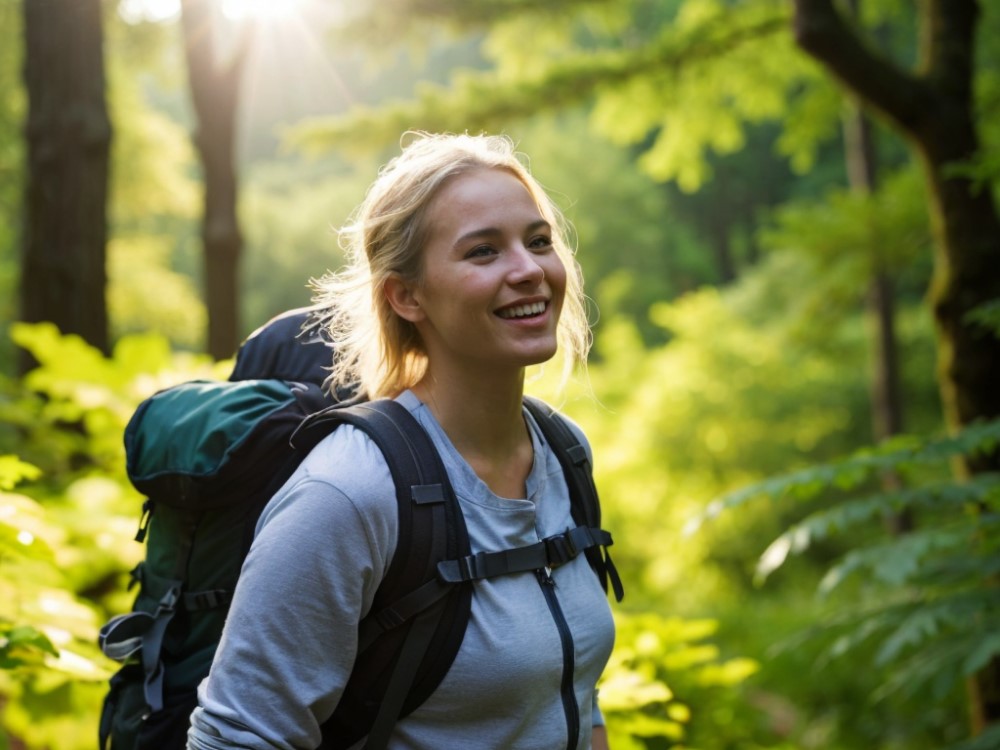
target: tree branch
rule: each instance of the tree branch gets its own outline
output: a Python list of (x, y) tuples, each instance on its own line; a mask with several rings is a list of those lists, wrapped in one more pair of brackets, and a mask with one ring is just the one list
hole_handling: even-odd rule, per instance
[(631, 80), (652, 74), (672, 75), (700, 61), (713, 59), (746, 44), (786, 32), (788, 14), (769, 14), (756, 18), (750, 23), (720, 32), (712, 26), (662, 38), (657, 43), (637, 49), (587, 50), (549, 65), (547, 69), (528, 80), (501, 80), (493, 73), (471, 73), (457, 77), (447, 86), (423, 85), (416, 101), (385, 104), (377, 108), (355, 107), (342, 116), (315, 118), (289, 129), (286, 136), (294, 146), (310, 152), (320, 152), (349, 140), (353, 148), (377, 149), (399, 137), (400, 132), (413, 128), (435, 131), (450, 131), (494, 127), (519, 117), (528, 117), (543, 111), (557, 111), (585, 103), (599, 90), (627, 84)]
[[(934, 116), (934, 91), (927, 81), (901, 70), (885, 57), (876, 54), (865, 45), (834, 7), (831, 0), (794, 0), (794, 33), (797, 44), (807, 53), (822, 63), (845, 86), (867, 104), (891, 119), (908, 134), (917, 135), (925, 118)], [(956, 0), (939, 0), (939, 2), (952, 2)]]

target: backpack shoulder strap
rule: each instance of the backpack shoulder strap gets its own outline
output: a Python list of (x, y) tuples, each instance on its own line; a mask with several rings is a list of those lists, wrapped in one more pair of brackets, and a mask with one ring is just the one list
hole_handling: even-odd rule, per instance
[(367, 749), (384, 748), (395, 722), (423, 703), (443, 679), (460, 647), (471, 608), (472, 586), (447, 584), (436, 577), (437, 562), (469, 554), (470, 546), (464, 522), (441, 459), (428, 434), (407, 409), (393, 400), (378, 400), (345, 407), (332, 407), (309, 418), (301, 427), (306, 433), (324, 422), (347, 423), (365, 432), (382, 451), (394, 481), (399, 523), (396, 553), (374, 599), (370, 615), (362, 621), (359, 632), (359, 653), (345, 692), (331, 720), (324, 727), (324, 737), (337, 737), (337, 744), (349, 745), (367, 734)]
[[(550, 406), (535, 398), (525, 396), (524, 403), (560, 462), (569, 491), (572, 515), (577, 524), (600, 531), (601, 513), (598, 494), (593, 479), (592, 468), (588, 453), (564, 418)], [(592, 547), (586, 550), (588, 560), (600, 579), (603, 588), (607, 591), (609, 580), (617, 602), (624, 597), (622, 582), (608, 550), (610, 542), (606, 545)]]

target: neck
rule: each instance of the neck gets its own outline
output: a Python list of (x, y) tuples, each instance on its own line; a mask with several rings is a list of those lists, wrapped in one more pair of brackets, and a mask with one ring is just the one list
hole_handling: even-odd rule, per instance
[(511, 443), (519, 441), (527, 434), (522, 414), (523, 382), (523, 371), (515, 378), (488, 377), (484, 378), (456, 378), (429, 371), (412, 390), (426, 404), (454, 444), (466, 445), (481, 453), (491, 453)]
[(522, 370), (517, 378), (450, 378), (438, 373), (429, 372), (412, 390), (429, 408), (455, 447), (480, 478), (499, 496), (513, 498), (525, 497), (524, 483), (533, 461), (531, 440), (522, 414), (523, 376)]

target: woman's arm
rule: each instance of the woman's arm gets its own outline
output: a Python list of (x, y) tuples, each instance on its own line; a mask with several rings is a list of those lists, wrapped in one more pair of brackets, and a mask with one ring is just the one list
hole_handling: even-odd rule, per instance
[[(380, 467), (364, 437), (344, 429), (317, 447), (290, 482), (273, 498), (262, 515), (257, 534), (243, 568), (211, 672), (199, 689), (200, 707), (194, 712), (188, 746), (192, 750), (277, 746), (314, 747), (320, 743), (320, 725), (335, 708), (353, 665), (359, 617), (368, 607), (387, 566), (396, 534), (395, 503), (365, 502), (366, 498), (384, 497), (392, 481), (384, 461)], [(334, 465), (338, 455), (352, 466), (371, 466), (361, 477), (334, 487), (321, 473), (324, 465)]]
[(368, 531), (349, 501), (328, 484), (308, 479), (294, 485), (270, 505), (243, 568), (211, 672), (199, 690), (199, 708), (193, 713), (189, 749), (201, 750), (285, 744), (298, 747), (315, 747), (320, 741), (320, 723), (332, 712), (350, 673), (356, 647), (357, 624), (366, 594), (364, 581), (381, 575), (381, 570), (370, 572), (375, 564), (367, 543)]
[(604, 725), (600, 725), (592, 727), (592, 750), (609, 750), (609, 746), (606, 729)]

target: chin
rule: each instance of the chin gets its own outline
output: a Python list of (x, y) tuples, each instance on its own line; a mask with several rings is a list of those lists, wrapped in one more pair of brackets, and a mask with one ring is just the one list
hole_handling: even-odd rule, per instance
[(522, 366), (531, 366), (543, 364), (551, 360), (555, 355), (557, 351), (557, 347), (553, 347), (540, 350), (535, 352), (527, 353), (520, 358)]

